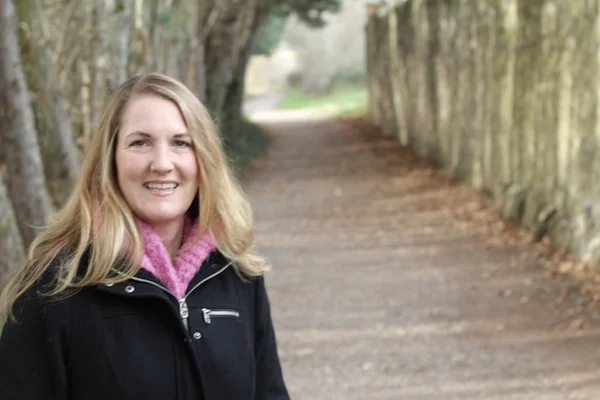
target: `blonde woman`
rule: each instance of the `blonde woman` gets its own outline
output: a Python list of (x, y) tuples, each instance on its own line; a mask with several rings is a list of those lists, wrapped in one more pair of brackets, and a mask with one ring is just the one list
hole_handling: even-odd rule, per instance
[(218, 134), (204, 106), (184, 85), (164, 75), (152, 74), (127, 80), (112, 96), (85, 158), (80, 179), (66, 205), (31, 246), (27, 263), (12, 275), (0, 292), (0, 312), (6, 320), (0, 341), (0, 396), (3, 400), (188, 399), (226, 400), (231, 399), (288, 399), (277, 352), (268, 299), (262, 275), (268, 268), (266, 261), (254, 252), (251, 207), (229, 171)]

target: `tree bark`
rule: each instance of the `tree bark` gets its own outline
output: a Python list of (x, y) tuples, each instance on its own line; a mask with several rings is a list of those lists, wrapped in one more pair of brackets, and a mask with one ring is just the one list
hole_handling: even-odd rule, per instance
[(130, 47), (129, 74), (137, 75), (149, 72), (147, 63), (148, 55), (152, 50), (151, 38), (148, 38), (147, 34), (144, 29), (144, 0), (134, 0), (133, 7), (133, 24), (134, 28), (131, 46)]
[(188, 73), (189, 79), (193, 84), (196, 94), (203, 103), (207, 103), (207, 92), (206, 45), (207, 38), (215, 26), (220, 15), (221, 11), (216, 0), (212, 0), (197, 6), (194, 35), (196, 37), (190, 41), (190, 55), (187, 63), (192, 67)]
[(244, 87), (244, 77), (239, 75), (244, 73), (259, 27), (269, 10), (260, 0), (250, 0), (242, 3), (234, 0), (218, 2), (220, 13), (214, 27), (208, 34), (204, 43), (204, 59), (206, 91), (206, 105), (218, 121), (226, 142), (232, 147), (236, 141), (237, 131), (241, 117), (241, 104)]
[(159, 0), (151, 0), (149, 5), (150, 9), (150, 20), (148, 26), (148, 35), (151, 46), (146, 63), (150, 71), (160, 71), (159, 64), (161, 57), (162, 44), (161, 46), (162, 31), (159, 20), (159, 10), (162, 5)]
[(103, 2), (94, 2), (91, 9), (90, 22), (91, 38), (89, 47), (90, 51), (89, 63), (90, 69), (90, 101), (89, 105), (90, 111), (90, 123), (92, 131), (97, 128), (102, 111), (97, 100), (102, 98), (101, 89), (103, 85), (101, 67), (101, 61), (103, 57), (103, 46), (101, 21), (104, 14)]
[(23, 245), (17, 224), (13, 209), (5, 187), (1, 173), (0, 175), (0, 254), (3, 254), (0, 258), (0, 281), (10, 271), (18, 266), (24, 260), (24, 250)]
[(47, 16), (38, 0), (20, 0), (17, 11), (19, 22), (28, 29), (21, 37), (21, 52), (28, 85), (32, 92), (37, 94), (33, 102), (37, 127), (44, 166), (54, 202), (58, 205), (63, 204), (68, 194), (75, 184), (78, 175), (80, 162), (78, 149), (75, 140), (66, 99), (58, 78), (58, 70), (45, 43), (48, 41), (48, 33), (44, 30), (42, 21), (46, 21)]
[(238, 57), (237, 64), (233, 72), (231, 80), (227, 86), (225, 93), (225, 98), (222, 113), (223, 116), (221, 126), (226, 138), (233, 146), (243, 140), (241, 128), (242, 116), (242, 108), (244, 95), (246, 70), (258, 35), (259, 29), (266, 15), (266, 11), (258, 8), (254, 14), (252, 22), (249, 28), (248, 39), (243, 46)]
[(256, 0), (250, 0), (242, 4), (233, 0), (218, 2), (220, 13), (217, 23), (206, 38), (204, 50), (206, 73), (206, 100), (208, 108), (220, 119), (225, 100), (227, 88), (233, 77), (233, 73), (237, 66), (239, 56), (244, 43), (248, 40), (250, 23), (256, 10)]
[(22, 68), (17, 36), (15, 8), (12, 0), (0, 0), (0, 158), (6, 166), (8, 179), (8, 192), (16, 214), (20, 232), (25, 246), (29, 246), (37, 234), (37, 229), (43, 227), (48, 223), (52, 209), (45, 182), (44, 172), (27, 85)]
[(119, 37), (119, 67), (117, 70), (117, 85), (119, 85), (126, 81), (129, 75), (128, 71), (131, 35), (131, 23), (133, 8), (132, 0), (123, 0), (122, 27), (122, 31)]

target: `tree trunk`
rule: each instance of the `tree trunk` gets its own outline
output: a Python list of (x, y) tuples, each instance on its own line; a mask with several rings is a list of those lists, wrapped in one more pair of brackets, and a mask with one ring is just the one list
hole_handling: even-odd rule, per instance
[(90, 108), (91, 96), (90, 94), (91, 90), (91, 79), (90, 64), (83, 56), (79, 64), (79, 70), (81, 71), (80, 84), (80, 96), (82, 127), (82, 137), (84, 145), (85, 149), (90, 141), (92, 131), (91, 112)]
[(0, 174), (0, 255), (0, 281), (10, 271), (18, 266), (24, 260), (24, 249), (14, 213), (3, 181), (2, 174)]
[(144, 28), (144, 0), (134, 0), (133, 9), (133, 24), (134, 28), (133, 35), (133, 41), (130, 47), (130, 51), (129, 74), (137, 75), (149, 72), (147, 63), (148, 55), (151, 51), (151, 38), (148, 38)]
[(12, 0), (0, 0), (0, 158), (7, 167), (8, 185), (8, 192), (16, 214), (19, 228), (25, 246), (29, 246), (37, 234), (37, 229), (43, 227), (48, 223), (52, 209), (45, 183), (44, 171), (39, 148), (26, 80), (22, 68), (17, 37), (15, 8)]
[(46, 45), (48, 33), (44, 31), (42, 22), (47, 18), (39, 1), (35, 0), (21, 0), (17, 9), (20, 23), (28, 29), (21, 37), (21, 53), (28, 84), (31, 91), (37, 94), (33, 102), (35, 113), (37, 129), (40, 133), (39, 138), (46, 175), (55, 204), (60, 205), (64, 203), (68, 194), (74, 186), (77, 179), (80, 164), (78, 151), (74, 137), (66, 99), (58, 78), (58, 71)]
[(117, 85), (119, 85), (126, 81), (129, 75), (128, 71), (130, 47), (133, 6), (133, 0), (123, 0), (122, 27), (122, 31), (119, 37), (119, 67), (117, 71)]
[(157, 71), (166, 72), (160, 70), (159, 63), (161, 56), (162, 47), (161, 43), (162, 33), (161, 25), (159, 21), (159, 11), (162, 6), (161, 2), (158, 0), (151, 0), (149, 5), (150, 9), (149, 13), (150, 15), (150, 20), (148, 26), (148, 32), (149, 41), (151, 44), (148, 54), (146, 64), (150, 72), (151, 71)]
[(89, 59), (90, 73), (90, 123), (92, 131), (98, 127), (99, 121), (102, 111), (98, 99), (102, 99), (101, 87), (103, 86), (101, 68), (101, 61), (103, 54), (103, 43), (101, 32), (101, 22), (104, 12), (103, 2), (94, 2), (92, 6), (90, 20), (90, 35), (91, 39), (89, 47), (90, 49)]
[(227, 88), (233, 77), (233, 73), (237, 66), (238, 59), (243, 45), (248, 39), (248, 21), (252, 19), (255, 9), (256, 0), (248, 0), (248, 4), (230, 0), (219, 3), (220, 13), (217, 23), (206, 38), (204, 49), (206, 73), (206, 98), (207, 106), (220, 121), (221, 113), (224, 104)]
[(223, 109), (222, 113), (223, 114), (221, 128), (230, 144), (235, 147), (236, 143), (240, 143), (243, 139), (243, 131), (241, 133), (242, 109), (245, 85), (245, 79), (246, 71), (258, 34), (259, 29), (267, 14), (265, 10), (258, 9), (254, 14), (252, 23), (249, 30), (249, 37), (242, 48), (237, 61), (237, 65), (232, 74), (233, 77), (226, 89)]
[(193, 86), (198, 97), (205, 104), (207, 100), (207, 87), (206, 50), (207, 47), (206, 42), (209, 35), (215, 26), (220, 15), (221, 11), (216, 0), (213, 0), (197, 6), (197, 11), (195, 14), (195, 27), (194, 32), (195, 38), (190, 40), (190, 55), (188, 59), (188, 64), (191, 68), (188, 72), (189, 79)]
[[(245, 71), (245, 65), (248, 61), (255, 37), (264, 17), (270, 11), (257, 0), (250, 0), (242, 3), (234, 0), (219, 2), (220, 12), (218, 20), (204, 42), (204, 65), (206, 69), (205, 77), (206, 87), (206, 103), (208, 108), (219, 122), (221, 130), (226, 140), (231, 145), (236, 134), (234, 130), (241, 115), (241, 106), (230, 104), (229, 100), (241, 102), (241, 98), (235, 99), (239, 95), (243, 95), (244, 85), (243, 77), (235, 76), (239, 73)], [(235, 120), (228, 120), (232, 115)], [(228, 94), (230, 90), (234, 91)]]

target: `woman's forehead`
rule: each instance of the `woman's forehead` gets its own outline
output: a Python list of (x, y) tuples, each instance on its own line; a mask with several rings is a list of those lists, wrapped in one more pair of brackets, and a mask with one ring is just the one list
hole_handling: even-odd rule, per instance
[(164, 131), (171, 134), (188, 134), (187, 124), (181, 112), (177, 105), (173, 102), (158, 96), (144, 95), (132, 99), (123, 112), (120, 125), (122, 133), (127, 135), (136, 132), (146, 133), (151, 135)]

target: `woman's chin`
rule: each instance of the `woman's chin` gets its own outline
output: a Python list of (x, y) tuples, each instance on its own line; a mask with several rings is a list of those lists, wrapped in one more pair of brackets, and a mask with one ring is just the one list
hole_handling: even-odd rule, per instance
[(185, 216), (185, 212), (179, 213), (169, 212), (171, 213), (159, 213), (153, 212), (155, 213), (146, 213), (141, 216), (142, 220), (151, 226), (163, 226), (183, 221)]

